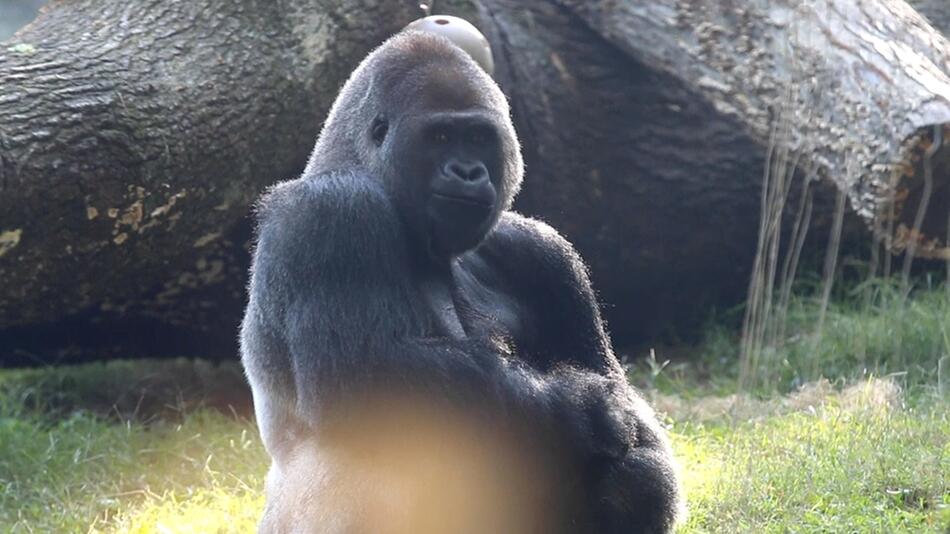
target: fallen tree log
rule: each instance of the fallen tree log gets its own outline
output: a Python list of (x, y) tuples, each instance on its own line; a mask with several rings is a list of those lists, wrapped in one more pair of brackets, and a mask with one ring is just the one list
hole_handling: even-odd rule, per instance
[[(938, 224), (948, 205), (934, 200), (917, 234), (908, 230), (924, 188), (923, 158), (933, 126), (949, 122), (946, 40), (902, 2), (895, 0), (805, 3), (752, 1), (739, 8), (731, 0), (612, 2), (482, 0), (437, 8), (472, 18), (494, 44), (497, 78), (510, 98), (529, 171), (518, 209), (547, 220), (569, 235), (589, 262), (612, 328), (621, 340), (643, 339), (703, 315), (709, 304), (741, 299), (755, 250), (762, 174), (774, 126), (781, 117), (791, 126), (779, 141), (797, 156), (802, 175), (817, 174), (847, 193), (857, 216), (872, 222), (891, 212), (885, 201), (897, 190), (894, 231), (884, 237), (897, 250), (916, 234), (918, 254), (939, 259), (948, 250)], [(285, 1), (271, 3), (84, 1), (53, 2), (37, 21), (0, 47), (0, 280), (0, 349), (42, 358), (52, 342), (50, 328), (99, 355), (165, 352), (230, 355), (243, 301), (249, 204), (266, 184), (294, 176), (304, 164), (323, 116), (340, 83), (365, 52), (419, 14), (415, 2)], [(933, 198), (947, 193), (948, 159), (943, 148), (931, 159)]]
[[(198, 2), (98, 1), (55, 1), (45, 7), (37, 19), (0, 47), (0, 281), (0, 326), (7, 328), (48, 322), (75, 315), (104, 313), (107, 322), (119, 321), (134, 310), (149, 317), (159, 304), (162, 322), (207, 323), (206, 299), (181, 299), (161, 307), (163, 297), (232, 277), (229, 310), (241, 304), (246, 265), (221, 262), (220, 244), (246, 216), (250, 204), (267, 184), (299, 174), (338, 86), (364, 53), (418, 14), (418, 6), (408, 2), (361, 2), (307, 1)], [(25, 337), (18, 330), (6, 338)]]
[[(852, 208), (871, 224), (890, 211), (894, 223), (874, 225), (893, 250), (903, 250), (913, 243), (918, 256), (950, 260), (947, 225), (950, 208), (950, 143), (944, 144), (927, 159), (923, 154), (950, 124), (950, 44), (902, 0), (747, 1), (740, 7), (728, 0), (691, 2), (664, 0), (642, 4), (601, 1), (558, 0), (614, 45), (655, 70), (667, 72), (694, 88), (722, 114), (736, 117), (751, 134), (767, 140), (779, 113), (789, 121), (788, 135), (776, 139), (801, 156), (800, 163), (828, 179), (848, 195)], [(926, 213), (918, 229), (914, 224), (918, 207), (924, 205)], [(924, 176), (932, 171), (928, 193)]]

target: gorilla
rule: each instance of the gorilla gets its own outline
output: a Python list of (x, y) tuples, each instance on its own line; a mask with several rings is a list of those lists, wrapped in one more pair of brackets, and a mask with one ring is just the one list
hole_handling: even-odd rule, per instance
[(248, 304), (241, 329), (241, 358), (252, 388), (257, 424), (271, 460), (261, 532), (381, 533), (474, 532), (549, 533), (670, 533), (682, 504), (669, 443), (653, 412), (629, 385), (612, 350), (584, 264), (569, 242), (548, 225), (509, 210), (522, 181), (523, 165), (506, 98), (491, 78), (463, 51), (443, 36), (404, 30), (367, 56), (340, 90), (302, 177), (275, 185), (260, 199)]

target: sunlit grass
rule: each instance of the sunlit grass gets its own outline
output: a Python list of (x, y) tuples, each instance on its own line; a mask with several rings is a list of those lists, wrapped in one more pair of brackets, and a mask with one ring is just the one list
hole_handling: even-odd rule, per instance
[(690, 516), (680, 532), (815, 532), (939, 533), (950, 526), (950, 406), (939, 401), (932, 408), (911, 410), (890, 405), (840, 405), (833, 394), (810, 408), (787, 413), (764, 413), (741, 420), (719, 417), (706, 422), (678, 421), (673, 426), (674, 445), (684, 470), (683, 478), (689, 500)]
[[(671, 433), (688, 495), (690, 514), (680, 533), (723, 532), (942, 532), (950, 523), (950, 405), (937, 399), (927, 408), (908, 408), (889, 394), (868, 393), (866, 403), (840, 392), (822, 390), (827, 394), (757, 403), (749, 397), (749, 407), (707, 412), (692, 409), (670, 414)], [(28, 418), (4, 418), (0, 424), (0, 530), (18, 532), (55, 532), (208, 533), (253, 532), (264, 502), (261, 493), (267, 461), (252, 424), (207, 410), (186, 415), (182, 424), (119, 424), (81, 413), (54, 423)]]
[(219, 523), (226, 532), (251, 531), (264, 503), (260, 496), (267, 460), (252, 424), (209, 411), (200, 411), (187, 416), (182, 424), (158, 422), (147, 426), (139, 423), (121, 424), (80, 412), (62, 421), (50, 422), (27, 416), (0, 418), (0, 532), (183, 532), (183, 525), (190, 524), (200, 532), (217, 532), (212, 526)]
[[(832, 305), (823, 337), (817, 343), (807, 338), (814, 321), (814, 303), (801, 296), (793, 301), (787, 339), (772, 371), (774, 389), (742, 392), (736, 386), (734, 334), (718, 328), (700, 357), (665, 365), (662, 352), (633, 368), (631, 374), (668, 422), (688, 499), (689, 515), (678, 533), (950, 533), (950, 397), (948, 391), (950, 304), (942, 290), (919, 293), (899, 306), (879, 295), (860, 304), (853, 300)], [(223, 366), (179, 360), (168, 362), (118, 362), (37, 370), (0, 372), (0, 532), (47, 533), (224, 533), (253, 532), (263, 506), (262, 490), (268, 461), (252, 421), (208, 407), (246, 395), (239, 368), (234, 364)], [(820, 375), (829, 379), (805, 382)]]
[(163, 533), (202, 534), (254, 532), (264, 504), (263, 497), (259, 490), (237, 490), (225, 486), (211, 489), (199, 489), (186, 496), (172, 491), (160, 496), (152, 495), (140, 505), (122, 513), (112, 524), (94, 530), (101, 532), (123, 532), (133, 534)]

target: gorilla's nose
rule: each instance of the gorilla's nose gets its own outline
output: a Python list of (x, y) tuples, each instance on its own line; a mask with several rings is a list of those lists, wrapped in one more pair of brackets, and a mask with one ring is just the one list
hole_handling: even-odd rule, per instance
[(488, 179), (488, 172), (484, 164), (478, 161), (465, 161), (451, 160), (444, 166), (444, 173), (451, 178), (457, 178), (466, 182), (479, 182)]

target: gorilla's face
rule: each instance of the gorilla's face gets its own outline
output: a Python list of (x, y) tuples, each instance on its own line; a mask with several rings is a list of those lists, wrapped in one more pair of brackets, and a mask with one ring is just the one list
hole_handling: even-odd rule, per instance
[(409, 246), (422, 257), (441, 262), (477, 246), (486, 237), (503, 211), (509, 208), (520, 187), (523, 173), (519, 142), (510, 118), (507, 100), (495, 82), (463, 51), (441, 36), (416, 32), (397, 34), (369, 55), (351, 75), (333, 106), (305, 172), (312, 174), (359, 169), (369, 179), (378, 180), (403, 224)]
[(424, 227), (433, 253), (452, 255), (474, 248), (484, 237), (493, 223), (497, 197), (496, 185), (503, 172), (498, 144), (498, 135), (492, 121), (478, 112), (446, 112), (430, 114), (426, 117), (415, 117), (403, 124), (406, 143), (397, 143), (395, 161), (406, 161), (406, 182), (418, 186), (425, 216)]
[(379, 149), (379, 154), (389, 165), (389, 182), (398, 210), (412, 233), (426, 245), (429, 253), (437, 257), (449, 257), (476, 247), (491, 229), (501, 208), (500, 193), (505, 181), (505, 172), (502, 131), (489, 111), (478, 105), (477, 92), (467, 94), (462, 83), (457, 81), (449, 87), (440, 88), (436, 81), (426, 86), (428, 98), (422, 98), (397, 116), (390, 118), (381, 114), (368, 126), (373, 142)]

